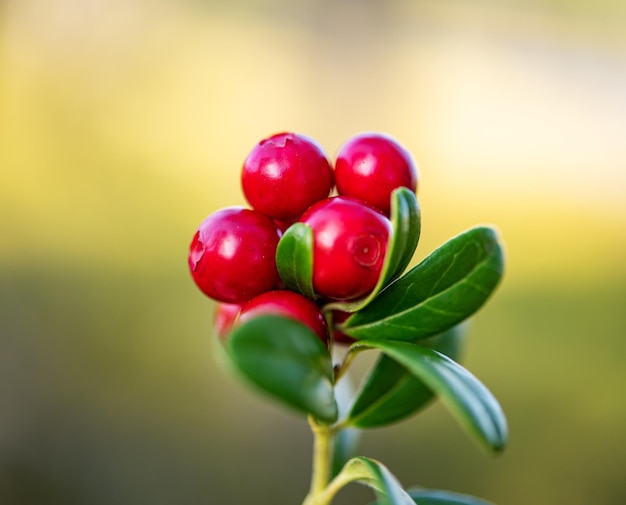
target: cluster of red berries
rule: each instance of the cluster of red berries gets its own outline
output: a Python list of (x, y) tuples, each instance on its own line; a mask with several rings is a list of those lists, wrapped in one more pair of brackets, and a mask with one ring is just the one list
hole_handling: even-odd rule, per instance
[[(373, 291), (381, 272), (391, 228), (390, 217), (391, 192), (401, 186), (417, 191), (417, 169), (408, 152), (390, 137), (379, 134), (361, 134), (353, 137), (340, 148), (333, 168), (327, 157), (315, 141), (301, 134), (280, 133), (263, 140), (253, 148), (243, 164), (241, 179), (243, 192), (252, 209), (230, 207), (217, 211), (205, 219), (198, 229), (191, 244), (188, 260), (193, 279), (203, 293), (218, 302), (215, 323), (218, 334), (225, 336), (236, 322), (242, 322), (256, 315), (270, 313), (294, 318), (307, 325), (325, 342), (329, 337), (328, 325), (319, 307), (330, 300), (355, 300)], [(284, 288), (276, 264), (276, 251), (282, 235), (295, 221), (309, 225), (313, 232), (313, 266), (312, 279), (315, 301)]]

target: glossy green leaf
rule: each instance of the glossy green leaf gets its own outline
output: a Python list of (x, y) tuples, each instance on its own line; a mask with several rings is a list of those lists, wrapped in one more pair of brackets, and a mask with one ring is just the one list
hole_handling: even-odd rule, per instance
[(377, 341), (372, 340), (357, 342), (351, 346), (351, 353), (366, 349), (379, 349), (390, 358), (396, 361), (421, 380), (443, 403), (472, 438), (485, 448), (495, 452), (502, 450), (507, 442), (507, 423), (499, 403), (486, 387), (466, 369), (451, 359), (438, 352), (413, 343), (397, 341)]
[(422, 489), (416, 488), (408, 491), (413, 500), (419, 505), (493, 505), (493, 503), (468, 495), (442, 490)]
[(385, 286), (402, 274), (411, 260), (418, 243), (421, 229), (421, 219), (420, 208), (415, 193), (403, 187), (395, 189), (391, 197), (391, 217), (392, 231), (388, 240), (385, 258), (379, 279), (375, 288), (368, 296), (363, 299), (349, 302), (332, 302), (326, 306), (325, 310), (339, 310), (349, 312), (360, 310), (371, 302)]
[(258, 387), (283, 403), (296, 409), (307, 413), (324, 422), (335, 422), (338, 414), (332, 381), (333, 373), (330, 355), (324, 344), (308, 327), (297, 321), (277, 315), (263, 315), (247, 321), (232, 332), (227, 341), (228, 353), (236, 367), (242, 374)]
[[(371, 428), (386, 425), (400, 420), (416, 412), (427, 405), (434, 399), (434, 395), (430, 388), (418, 377), (414, 375), (403, 366), (383, 353), (368, 375), (353, 405), (346, 423), (361, 428)], [(419, 345), (436, 350), (457, 361), (465, 338), (465, 323), (454, 327), (439, 335), (420, 341)]]
[(315, 297), (312, 283), (313, 245), (313, 232), (310, 226), (303, 223), (295, 223), (284, 232), (279, 242), (276, 253), (276, 264), (280, 277), (288, 288), (312, 299)]
[(383, 287), (402, 274), (410, 262), (418, 244), (421, 230), (421, 213), (416, 194), (407, 188), (402, 187), (393, 191), (391, 199), (391, 218), (393, 234), (393, 240), (383, 268), (379, 282), (377, 287)]
[(395, 477), (383, 464), (373, 459), (362, 457), (356, 457), (347, 462), (343, 469), (333, 482), (328, 486), (331, 488), (339, 488), (351, 482), (358, 482), (374, 489), (377, 496), (377, 503), (380, 505), (414, 505), (414, 501), (401, 485)]
[(485, 227), (476, 227), (448, 241), (415, 267), (387, 287), (367, 306), (347, 319), (339, 329), (345, 333), (358, 339), (403, 340), (413, 341), (438, 334), (466, 319), (484, 304), (498, 284), (503, 272), (503, 254), (495, 230)]

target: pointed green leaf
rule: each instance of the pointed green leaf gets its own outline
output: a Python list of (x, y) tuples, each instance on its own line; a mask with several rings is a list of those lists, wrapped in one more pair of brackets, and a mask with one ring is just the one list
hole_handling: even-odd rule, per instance
[(499, 282), (503, 271), (503, 254), (495, 230), (485, 227), (478, 227), (469, 230), (444, 244), (419, 264), (387, 287), (367, 306), (347, 319), (339, 329), (345, 333), (358, 339), (405, 340), (413, 341), (435, 335), (455, 325), (470, 316), (484, 304)]
[(392, 231), (388, 240), (385, 258), (379, 279), (375, 288), (366, 298), (349, 302), (332, 302), (326, 306), (324, 310), (339, 310), (349, 312), (354, 312), (361, 309), (369, 304), (385, 286), (402, 274), (411, 260), (418, 243), (421, 229), (421, 219), (420, 208), (415, 194), (407, 188), (401, 187), (393, 191), (391, 198), (391, 217)]
[(329, 488), (336, 491), (345, 485), (351, 482), (358, 482), (368, 486), (374, 489), (377, 495), (377, 503), (380, 505), (414, 505), (414, 502), (395, 477), (383, 464), (373, 459), (362, 457), (356, 457), (347, 462), (340, 474), (330, 483)]
[(324, 344), (309, 328), (297, 321), (277, 315), (263, 315), (247, 321), (232, 332), (227, 341), (227, 350), (237, 370), (258, 387), (283, 403), (311, 415), (324, 422), (334, 422), (338, 415), (333, 386), (333, 373), (330, 355)]
[(468, 495), (443, 490), (421, 489), (410, 489), (409, 494), (418, 505), (493, 505), (493, 503)]
[[(430, 388), (420, 379), (394, 360), (383, 354), (369, 373), (354, 403), (346, 423), (361, 428), (372, 428), (389, 424), (413, 414), (430, 403), (434, 396)], [(439, 335), (420, 341), (420, 345), (434, 349), (453, 359), (457, 360), (460, 355), (462, 345), (464, 341), (466, 325), (462, 324), (454, 327)]]
[(310, 226), (303, 223), (295, 223), (284, 232), (279, 242), (276, 253), (276, 264), (280, 277), (288, 288), (312, 299), (315, 297), (312, 283), (313, 245), (313, 232)]
[(377, 341), (372, 340), (357, 342), (351, 346), (351, 352), (358, 352), (364, 349), (379, 349), (390, 358), (396, 361), (421, 380), (442, 402), (466, 430), (480, 445), (489, 450), (497, 452), (503, 449), (507, 440), (507, 425), (505, 417), (499, 404), (492, 394), (479, 380), (463, 367), (439, 352), (409, 342), (393, 341)]

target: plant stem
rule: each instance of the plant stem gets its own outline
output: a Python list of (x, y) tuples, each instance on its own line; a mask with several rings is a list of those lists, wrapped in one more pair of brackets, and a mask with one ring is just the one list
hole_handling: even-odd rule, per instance
[(338, 370), (336, 370), (335, 375), (335, 382), (338, 382), (341, 377), (346, 373), (352, 362), (357, 353), (355, 352), (348, 352), (343, 361), (339, 366)]
[(323, 494), (319, 497), (318, 503), (323, 505), (330, 504), (335, 495), (345, 486), (351, 482), (357, 480), (357, 477), (351, 475), (347, 475), (342, 473), (332, 480), (326, 488)]
[(319, 423), (309, 416), (309, 421), (314, 437), (313, 464), (311, 484), (309, 493), (302, 505), (326, 505), (330, 502), (322, 498), (330, 480), (333, 451), (334, 431), (329, 425)]

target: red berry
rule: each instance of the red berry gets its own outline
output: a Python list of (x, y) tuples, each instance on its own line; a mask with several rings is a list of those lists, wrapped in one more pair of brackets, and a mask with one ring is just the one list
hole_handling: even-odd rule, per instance
[(276, 225), (281, 232), (282, 233), (284, 233), (290, 226), (296, 222), (297, 222), (297, 218), (290, 218), (292, 219), (284, 220), (279, 220), (275, 219), (273, 220)]
[(192, 276), (198, 287), (208, 296), (216, 300), (228, 303), (243, 303), (263, 292), (274, 289), (279, 281), (275, 260), (276, 249), (280, 234), (275, 224), (267, 217), (255, 211), (238, 207), (230, 207), (218, 211), (208, 217), (200, 226), (191, 243), (188, 261)]
[(314, 204), (299, 220), (313, 229), (313, 288), (316, 293), (327, 298), (339, 300), (346, 300), (358, 298), (367, 294), (373, 290), (380, 275), (386, 251), (388, 237), (391, 229), (390, 221), (381, 213), (354, 199), (338, 196)]
[(390, 137), (380, 134), (359, 134), (346, 142), (339, 150), (335, 165), (335, 175), (338, 194), (354, 197), (382, 211), (389, 217), (392, 191), (399, 187), (406, 187), (415, 192), (417, 188), (417, 168), (410, 155), (403, 147)]
[(343, 344), (351, 344), (357, 340), (335, 328), (335, 325), (342, 323), (350, 317), (353, 314), (348, 312), (343, 311), (333, 310), (331, 314), (333, 342)]
[(327, 342), (329, 338), (329, 330), (325, 319), (321, 312), (315, 303), (300, 294), (291, 291), (283, 290), (277, 290), (264, 293), (254, 298), (244, 305), (239, 316), (238, 322), (242, 323), (256, 316), (264, 314), (272, 314), (281, 315), (298, 321), (309, 327), (322, 341)]
[(241, 310), (241, 305), (237, 304), (222, 303), (216, 302), (213, 315), (214, 330), (218, 337), (223, 340), (228, 336), (235, 322), (235, 321)]
[(328, 197), (333, 186), (333, 170), (322, 149), (311, 139), (303, 135), (292, 133), (279, 133), (262, 141), (254, 147), (243, 164), (242, 173), (242, 188), (245, 196), (252, 207), (262, 213), (279, 220), (287, 220), (297, 218), (312, 204)]

